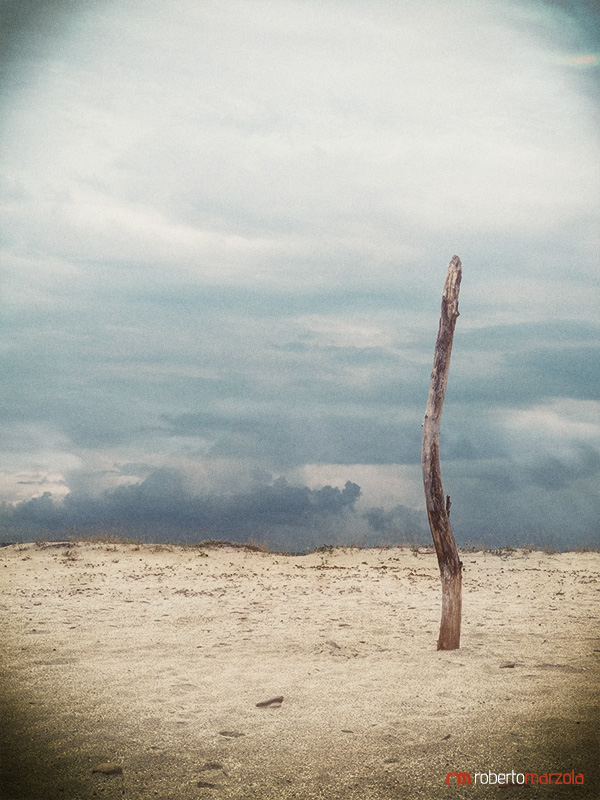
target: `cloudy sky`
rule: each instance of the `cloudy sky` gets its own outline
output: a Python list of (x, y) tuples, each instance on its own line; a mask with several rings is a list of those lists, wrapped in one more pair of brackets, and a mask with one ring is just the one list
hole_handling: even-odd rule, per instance
[(1, 58), (0, 108), (2, 391), (1, 413), (0, 538), (11, 540), (83, 530), (116, 530), (133, 535), (260, 540), (294, 550), (329, 542), (391, 542), (428, 536), (420, 469), (421, 432), (446, 269), (454, 253), (464, 262), (460, 307), (442, 427), (442, 471), (457, 541), (581, 545), (600, 541), (599, 144), (600, 13), (592, 0), (39, 0), (0, 1)]

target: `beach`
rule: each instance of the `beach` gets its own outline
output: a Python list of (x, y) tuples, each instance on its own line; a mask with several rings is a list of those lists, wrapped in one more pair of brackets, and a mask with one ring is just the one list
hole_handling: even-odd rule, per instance
[[(598, 778), (600, 670), (600, 553), (559, 553), (519, 550), (464, 552), (462, 639), (458, 651), (436, 651), (441, 605), (439, 570), (433, 548), (323, 548), (305, 555), (285, 555), (223, 544), (187, 546), (90, 541), (9, 545), (0, 549), (0, 602), (3, 620), (2, 669), (3, 708), (1, 797), (5, 800), (104, 798), (334, 799), (473, 797), (600, 797)], [(449, 773), (468, 773), (472, 784), (459, 787)], [(540, 775), (568, 776), (558, 785), (539, 782)], [(539, 780), (521, 786), (517, 776), (528, 773)]]

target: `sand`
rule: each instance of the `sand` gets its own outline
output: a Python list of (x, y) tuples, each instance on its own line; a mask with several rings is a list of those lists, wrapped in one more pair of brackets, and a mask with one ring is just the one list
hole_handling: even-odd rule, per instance
[[(4, 800), (63, 798), (191, 799), (204, 798), (334, 798), (338, 799), (472, 797), (600, 797), (597, 768), (600, 671), (600, 553), (464, 553), (463, 630), (460, 651), (437, 652), (441, 595), (436, 557), (430, 548), (338, 549), (301, 556), (278, 555), (234, 548), (89, 543), (13, 545), (0, 549), (0, 601), (3, 617), (2, 673), (3, 721), (1, 796)], [(507, 774), (513, 772), (583, 774), (585, 785), (501, 787), (473, 783), (469, 787), (446, 786), (448, 772)], [(284, 700), (257, 706), (279, 696)]]

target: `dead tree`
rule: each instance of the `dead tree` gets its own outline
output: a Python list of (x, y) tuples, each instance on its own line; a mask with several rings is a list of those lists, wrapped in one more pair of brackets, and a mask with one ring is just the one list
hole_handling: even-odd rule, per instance
[(428, 398), (423, 426), (422, 465), (427, 512), (441, 575), (442, 591), (442, 614), (437, 649), (442, 650), (458, 649), (460, 645), (462, 594), (462, 566), (449, 519), (450, 497), (445, 498), (441, 477), (439, 450), (439, 437), (442, 411), (448, 376), (455, 325), (458, 315), (458, 299), (462, 273), (462, 265), (458, 256), (454, 256), (449, 266), (442, 297), (441, 313)]

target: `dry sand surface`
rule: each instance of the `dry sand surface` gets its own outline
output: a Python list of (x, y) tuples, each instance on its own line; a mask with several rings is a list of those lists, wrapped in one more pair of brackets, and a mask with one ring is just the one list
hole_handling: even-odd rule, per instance
[[(227, 798), (335, 799), (473, 797), (598, 797), (598, 742), (600, 553), (464, 553), (463, 633), (460, 651), (436, 652), (441, 596), (436, 556), (427, 549), (339, 549), (300, 556), (277, 555), (234, 548), (89, 543), (12, 545), (0, 550), (0, 601), (3, 613), (2, 682), (3, 689), (2, 798), (36, 800), (87, 798), (168, 799)], [(446, 786), (446, 773), (456, 771), (506, 773), (583, 773), (585, 785), (528, 787)], [(122, 773), (109, 775), (91, 771), (104, 761), (121, 766)], [(260, 707), (256, 704), (283, 695), (283, 702)]]

